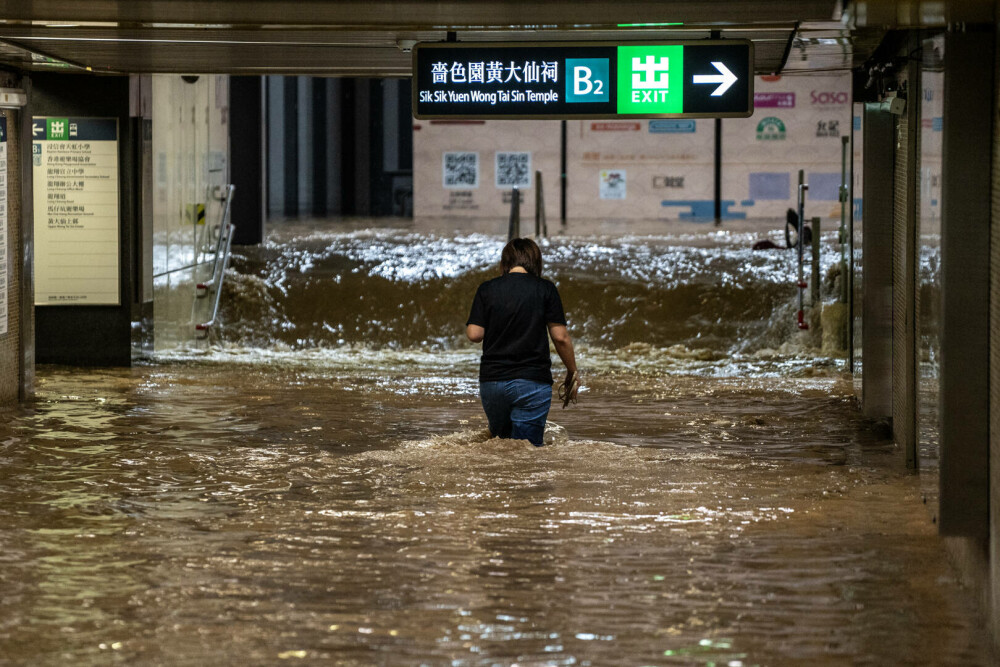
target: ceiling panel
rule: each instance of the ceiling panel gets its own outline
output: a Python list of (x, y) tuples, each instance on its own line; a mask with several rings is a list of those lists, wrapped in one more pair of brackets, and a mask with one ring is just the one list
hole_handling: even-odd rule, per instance
[(132, 23), (237, 26), (323, 26), (333, 28), (383, 27), (393, 29), (481, 28), (568, 27), (587, 25), (613, 27), (623, 23), (674, 22), (722, 25), (750, 25), (763, 22), (827, 21), (840, 18), (840, 2), (836, 0), (619, 0), (490, 0), (278, 0), (32, 0), (28, 2), (6, 2), (2, 16), (9, 21), (45, 21), (102, 22), (122, 25)]
[[(24, 51), (42, 54), (53, 60), (60, 61), (99, 73), (173, 73), (294, 74), (321, 76), (409, 76), (411, 71), (411, 55), (394, 46), (352, 46), (281, 44), (270, 43), (246, 45), (207, 42), (194, 46), (185, 43), (101, 42), (62, 42), (38, 50), (30, 43), (10, 41), (9, 46), (20, 46)], [(780, 68), (788, 38), (755, 41), (755, 73), (762, 74), (777, 72)], [(31, 60), (21, 56), (18, 66), (30, 69), (39, 69), (51, 60)]]
[(113, 0), (34, 0), (4, 8), (0, 25), (0, 63), (27, 69), (50, 69), (63, 63), (101, 73), (183, 73), (302, 74), (322, 76), (408, 76), (411, 68), (407, 46), (419, 41), (444, 41), (452, 31), (459, 41), (665, 41), (708, 38), (716, 33), (723, 38), (752, 40), (755, 47), (755, 72), (761, 75), (781, 71), (787, 54), (796, 69), (849, 69), (858, 57), (849, 32), (837, 21), (840, 3), (835, 0), (718, 0), (714, 2), (667, 0), (584, 0), (564, 1), (484, 0), (340, 0), (212, 0)]
[[(403, 47), (418, 41), (444, 41), (446, 31), (333, 31), (164, 29), (52, 28), (0, 25), (0, 41), (27, 51), (97, 72), (164, 73), (304, 74), (338, 76), (409, 76), (410, 56)], [(469, 31), (460, 33), (460, 41), (665, 41), (708, 38), (712, 32), (706, 29), (682, 30), (595, 30)], [(756, 73), (770, 73), (779, 69), (794, 27), (789, 25), (745, 30), (721, 30), (721, 38), (748, 39), (754, 41)], [(34, 69), (39, 61), (22, 60), (17, 65)]]
[(125, 71), (136, 73), (209, 73), (252, 74), (298, 74), (320, 76), (410, 76), (411, 56), (395, 48), (357, 46), (349, 47), (284, 44), (268, 44), (237, 48), (229, 44), (205, 43), (193, 48), (189, 44), (175, 43), (160, 44), (109, 42), (89, 42), (78, 45), (70, 42), (46, 53), (73, 64), (87, 64), (94, 72)]

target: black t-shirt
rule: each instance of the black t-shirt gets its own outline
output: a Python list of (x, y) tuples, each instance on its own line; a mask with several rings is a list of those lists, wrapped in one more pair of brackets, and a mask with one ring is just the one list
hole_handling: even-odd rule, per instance
[(467, 323), (483, 327), (485, 331), (480, 369), (480, 381), (525, 379), (552, 384), (547, 324), (566, 324), (562, 303), (556, 287), (552, 282), (526, 273), (509, 273), (481, 284), (476, 293)]

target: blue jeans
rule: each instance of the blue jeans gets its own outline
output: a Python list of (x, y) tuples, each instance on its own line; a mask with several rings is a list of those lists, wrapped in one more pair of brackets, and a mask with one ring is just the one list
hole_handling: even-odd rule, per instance
[(545, 425), (552, 398), (552, 389), (551, 384), (522, 379), (500, 381), (480, 381), (481, 400), (488, 420), (491, 433), (494, 437), (518, 439), (526, 439), (536, 446), (542, 446)]

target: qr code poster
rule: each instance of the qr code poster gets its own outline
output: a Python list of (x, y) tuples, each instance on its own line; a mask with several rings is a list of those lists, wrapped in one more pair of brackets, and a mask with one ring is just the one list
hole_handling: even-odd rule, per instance
[(626, 198), (626, 174), (625, 170), (602, 170), (600, 173), (600, 199), (605, 200), (622, 200)]
[(496, 187), (502, 189), (509, 189), (513, 187), (526, 188), (531, 187), (531, 152), (496, 152), (495, 157), (495, 173)]
[(453, 189), (462, 189), (479, 188), (479, 156), (477, 152), (443, 152), (443, 187)]

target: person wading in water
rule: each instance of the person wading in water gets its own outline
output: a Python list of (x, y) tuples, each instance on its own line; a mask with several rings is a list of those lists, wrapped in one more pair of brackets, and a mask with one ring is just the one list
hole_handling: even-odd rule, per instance
[(559, 390), (564, 407), (577, 399), (579, 380), (573, 345), (567, 329), (563, 307), (556, 285), (542, 278), (542, 256), (538, 245), (530, 239), (518, 238), (507, 243), (501, 254), (501, 276), (482, 283), (476, 292), (467, 324), (466, 335), (473, 342), (483, 342), (479, 379), (481, 399), (492, 437), (526, 439), (536, 446), (542, 446), (545, 424), (551, 403), (553, 382), (548, 342), (549, 335), (567, 370), (566, 378)]

